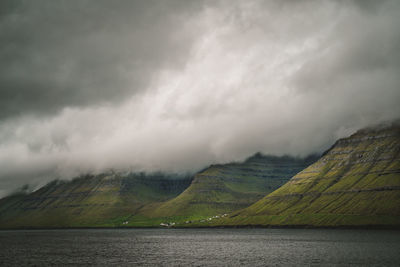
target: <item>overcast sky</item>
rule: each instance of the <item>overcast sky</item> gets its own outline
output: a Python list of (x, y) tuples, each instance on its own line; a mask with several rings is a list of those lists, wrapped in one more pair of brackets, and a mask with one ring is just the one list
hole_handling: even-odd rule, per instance
[(98, 172), (110, 168), (127, 168), (136, 171), (194, 171), (211, 163), (241, 160), (258, 151), (266, 154), (302, 156), (327, 149), (337, 138), (346, 136), (365, 126), (400, 117), (400, 1), (200, 1), (163, 1), (39, 0), (35, 1), (1, 0), (0, 5), (0, 196), (26, 183), (41, 184), (58, 177), (67, 178), (85, 172)]

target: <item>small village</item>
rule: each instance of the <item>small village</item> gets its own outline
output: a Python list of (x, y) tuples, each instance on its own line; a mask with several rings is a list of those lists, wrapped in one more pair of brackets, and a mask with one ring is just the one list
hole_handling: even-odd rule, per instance
[(217, 215), (203, 219), (199, 220), (188, 220), (183, 223), (171, 222), (164, 222), (160, 223), (160, 226), (163, 227), (172, 227), (183, 224), (201, 223), (210, 222), (215, 219), (223, 218), (224, 217), (228, 216), (228, 214), (224, 213), (226, 214), (218, 215)]

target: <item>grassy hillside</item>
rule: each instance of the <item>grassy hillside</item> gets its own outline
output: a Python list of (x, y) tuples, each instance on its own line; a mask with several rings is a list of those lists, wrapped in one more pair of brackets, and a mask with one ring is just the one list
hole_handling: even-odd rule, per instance
[(191, 178), (185, 177), (177, 178), (159, 175), (127, 174), (112, 173), (93, 176), (87, 176), (78, 178), (71, 181), (53, 181), (37, 191), (30, 194), (17, 194), (0, 200), (0, 227), (5, 228), (28, 227), (74, 227), (97, 226), (122, 226), (128, 218), (137, 213), (145, 205), (163, 202), (178, 195), (190, 185)]
[(282, 185), (296, 173), (315, 161), (317, 157), (309, 157), (305, 159), (300, 159), (286, 156), (282, 157), (265, 156), (257, 154), (241, 163), (235, 163), (220, 165), (214, 165), (196, 174), (190, 186), (180, 195), (156, 207), (143, 209), (142, 215), (146, 218), (140, 217), (143, 222), (150, 218), (168, 217), (171, 221), (194, 220), (198, 220), (206, 217), (223, 214), (247, 207)]
[(219, 165), (214, 165), (200, 172), (192, 178), (173, 179), (162, 175), (149, 175), (112, 173), (81, 177), (68, 182), (64, 181), (55, 181), (30, 194), (17, 194), (0, 200), (0, 228), (43, 227), (103, 227), (126, 226), (158, 226), (163, 222), (183, 222), (187, 220), (200, 220), (207, 217), (230, 212), (247, 207), (283, 184), (293, 175), (315, 160), (315, 156), (306, 159), (266, 156), (257, 154), (244, 162)]
[(370, 225), (393, 226), (400, 226), (400, 126), (391, 126), (383, 128), (361, 130), (348, 138), (338, 140), (332, 148), (326, 152), (321, 159), (296, 175), (287, 183), (275, 191), (249, 207), (230, 215), (228, 219), (222, 220), (214, 224), (227, 225), (245, 225), (308, 226), (366, 226)]

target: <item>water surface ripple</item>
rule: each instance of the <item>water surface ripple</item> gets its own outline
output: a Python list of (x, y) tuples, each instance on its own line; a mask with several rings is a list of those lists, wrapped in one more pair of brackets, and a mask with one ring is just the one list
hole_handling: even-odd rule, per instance
[(0, 266), (54, 266), (60, 265), (133, 266), (305, 266), (400, 266), (400, 231), (344, 230), (288, 229), (109, 229), (85, 230), (43, 230), (21, 231), (0, 231)]

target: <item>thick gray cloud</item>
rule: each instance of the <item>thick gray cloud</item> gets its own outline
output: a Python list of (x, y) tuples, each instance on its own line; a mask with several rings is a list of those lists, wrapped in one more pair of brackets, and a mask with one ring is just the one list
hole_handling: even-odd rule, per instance
[(337, 139), (368, 125), (398, 118), (400, 114), (400, 60), (398, 52), (400, 48), (400, 5), (397, 1), (260, 1), (3, 1), (0, 15), (0, 193), (27, 182), (39, 184), (57, 177), (67, 178), (88, 171), (98, 172), (108, 168), (119, 168), (150, 171), (180, 171), (195, 170), (211, 163), (243, 159), (253, 153), (304, 155), (323, 151)]
[(155, 72), (168, 65), (168, 68), (180, 68), (185, 62), (186, 56), (196, 36), (196, 25), (184, 25), (188, 18), (201, 11), (202, 1), (87, 1), (67, 0), (63, 1), (41, 0), (37, 1), (15, 1), (2, 1), (0, 23), (0, 119), (27, 113), (51, 114), (69, 106), (79, 107), (101, 103), (114, 103), (145, 89)]

